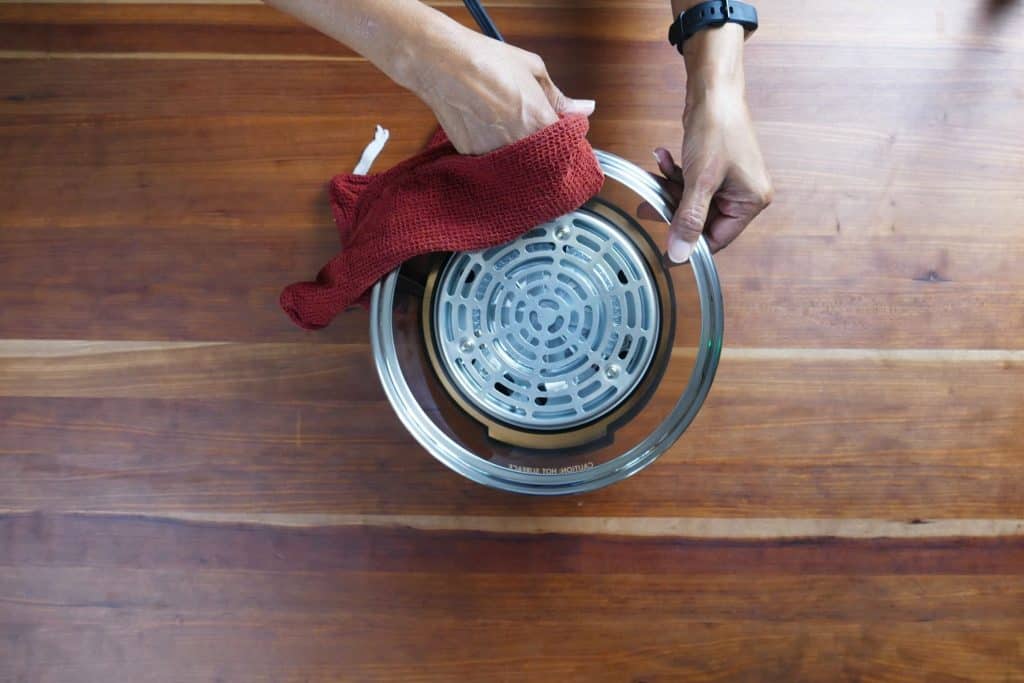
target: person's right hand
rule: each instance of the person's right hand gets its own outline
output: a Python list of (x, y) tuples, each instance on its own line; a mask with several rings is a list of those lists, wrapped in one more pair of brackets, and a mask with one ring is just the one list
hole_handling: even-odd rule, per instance
[(423, 63), (412, 89), (432, 110), (457, 151), (464, 154), (482, 154), (519, 140), (557, 121), (559, 113), (589, 115), (594, 111), (595, 101), (569, 99), (554, 85), (541, 58), (535, 54), (466, 29), (457, 40), (446, 44), (428, 61)]

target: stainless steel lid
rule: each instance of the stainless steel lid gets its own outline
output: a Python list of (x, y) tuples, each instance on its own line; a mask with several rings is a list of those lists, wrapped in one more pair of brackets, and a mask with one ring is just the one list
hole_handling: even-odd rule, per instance
[[(403, 328), (410, 307), (399, 291), (398, 269), (374, 286), (371, 302), (371, 335), (374, 357), (385, 392), (408, 431), (441, 462), (474, 481), (506, 490), (533, 494), (561, 494), (592, 490), (630, 476), (654, 460), (678, 438), (697, 413), (712, 383), (721, 347), (723, 309), (717, 273), (707, 245), (699, 240), (687, 267), (671, 269), (677, 275), (692, 271), (700, 314), (700, 331), (693, 353), (673, 353), (669, 319), (675, 314), (664, 272), (628, 234), (635, 221), (599, 196), (577, 211), (540, 226), (513, 242), (486, 251), (454, 253), (436, 272), (423, 299), (421, 319), (427, 332), (414, 335)], [(663, 417), (642, 436), (635, 424), (607, 437), (588, 451), (583, 446), (561, 450), (525, 449), (513, 438), (510, 445), (496, 443), (497, 429), (483, 436), (445, 403), (451, 403), (513, 429), (536, 434), (557, 446), (556, 435), (616, 414), (646, 384), (662, 393)], [(597, 158), (608, 180), (621, 185), (649, 204), (667, 225), (675, 206), (672, 199), (651, 175), (622, 158), (598, 150)], [(674, 401), (650, 374), (660, 343), (672, 363), (693, 361), (687, 385)], [(425, 357), (410, 346), (428, 346), (444, 389), (423, 389), (434, 382)]]

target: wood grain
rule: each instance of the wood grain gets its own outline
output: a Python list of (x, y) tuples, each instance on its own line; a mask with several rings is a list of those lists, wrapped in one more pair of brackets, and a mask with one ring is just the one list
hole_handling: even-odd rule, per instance
[[(760, 0), (761, 29), (747, 45), (748, 97), (777, 191), (777, 201), (739, 241), (717, 257), (726, 300), (726, 348), (715, 385), (701, 415), (671, 451), (633, 479), (587, 496), (545, 500), (496, 493), (457, 477), (419, 448), (390, 409), (370, 361), (366, 313), (355, 310), (315, 335), (294, 329), (276, 305), (281, 286), (313, 275), (338, 247), (323, 188), (333, 174), (350, 169), (377, 122), (392, 130), (379, 169), (417, 152), (435, 127), (428, 109), (350, 51), (253, 0), (229, 2), (0, 3), (0, 681), (695, 681), (1024, 682), (1024, 229), (1024, 5), (1018, 2), (817, 3)], [(662, 38), (669, 14), (665, 0), (489, 0), (492, 15), (512, 42), (541, 54), (566, 93), (598, 100), (590, 141), (652, 169), (653, 146), (678, 147), (685, 77), (678, 57)], [(684, 381), (677, 369), (633, 427), (646, 428)], [(432, 3), (465, 24), (470, 20), (457, 1)]]
[[(687, 540), (501, 536), (350, 529), (277, 530), (257, 527), (184, 524), (122, 518), (29, 516), (0, 517), (0, 534), (9, 549), (0, 559), (0, 624), (6, 667), (21, 676), (61, 680), (71, 673), (65, 662), (82, 661), (76, 671), (89, 677), (145, 675), (174, 669), (176, 680), (246, 679), (451, 680), (575, 679), (593, 681), (650, 680), (1020, 680), (1024, 594), (1018, 579), (1024, 558), (1021, 541), (904, 541), (696, 542)], [(430, 624), (429, 641), (417, 625)]]
[[(142, 173), (140, 199), (155, 197), (135, 227), (66, 229), (58, 235), (42, 228), (0, 232), (0, 319), (9, 338), (179, 339), (213, 341), (366, 341), (366, 316), (359, 312), (348, 313), (321, 335), (305, 335), (295, 329), (276, 303), (283, 285), (311, 277), (337, 250), (337, 238), (316, 198), (323, 198), (323, 183), (315, 182), (306, 211), (319, 227), (268, 229), (243, 225), (258, 208), (257, 194), (276, 199), (278, 191), (269, 185), (243, 191), (249, 204), (223, 203), (223, 220), (243, 224), (237, 227), (187, 227), (184, 223), (203, 220), (201, 211), (174, 227), (169, 216), (177, 200), (187, 205), (188, 197), (149, 189), (160, 181)], [(1024, 276), (1015, 265), (1024, 252), (1013, 245), (994, 255), (989, 244), (956, 245), (957, 239), (869, 239), (855, 247), (842, 238), (777, 237), (753, 228), (743, 249), (730, 250), (720, 257), (727, 308), (727, 344), (740, 346), (1021, 348), (1015, 335), (1021, 324)], [(146, 212), (166, 212), (157, 224), (146, 222)], [(880, 252), (882, 242), (897, 252)], [(112, 219), (129, 223), (132, 219), (126, 216)]]
[[(310, 513), (693, 516), (944, 518), (1024, 518), (1024, 403), (1020, 400), (1024, 363), (1010, 360), (981, 361), (829, 359), (724, 359), (711, 396), (686, 436), (649, 470), (615, 487), (579, 498), (534, 501), (470, 486), (417, 447), (391, 412), (377, 383), (368, 348), (356, 345), (234, 344), (103, 353), (103, 348), (67, 356), (0, 356), (0, 443), (9, 443), (0, 475), (0, 498), (8, 509), (162, 512), (172, 510)], [(664, 393), (637, 422), (645, 426), (682, 387), (679, 377), (669, 376)]]

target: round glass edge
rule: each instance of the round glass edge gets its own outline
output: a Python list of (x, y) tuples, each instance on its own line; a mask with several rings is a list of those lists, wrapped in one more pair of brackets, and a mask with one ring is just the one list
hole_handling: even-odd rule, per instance
[[(586, 470), (555, 474), (520, 472), (490, 462), (457, 443), (436, 425), (417, 402), (402, 372), (395, 345), (392, 311), (399, 270), (394, 270), (373, 286), (370, 305), (370, 338), (375, 363), (383, 389), (400, 420), (416, 441), (444, 465), (475, 482), (505, 491), (536, 495), (562, 495), (592, 491), (628, 478), (648, 466), (680, 437), (699, 411), (712, 385), (721, 353), (724, 327), (724, 309), (718, 273), (705, 239), (700, 237), (688, 259), (696, 281), (701, 312), (700, 341), (690, 380), (670, 414), (644, 439), (615, 458)], [(608, 152), (595, 149), (595, 155), (604, 174), (629, 188), (654, 208), (666, 222), (670, 222), (676, 203), (651, 174), (629, 161)]]

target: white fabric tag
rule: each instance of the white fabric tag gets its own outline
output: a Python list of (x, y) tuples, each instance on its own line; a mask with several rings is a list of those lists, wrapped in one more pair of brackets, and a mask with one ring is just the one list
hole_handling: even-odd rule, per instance
[(389, 137), (389, 130), (377, 124), (375, 134), (373, 140), (366, 146), (353, 172), (353, 173), (364, 175), (368, 173), (372, 165), (383, 148)]

